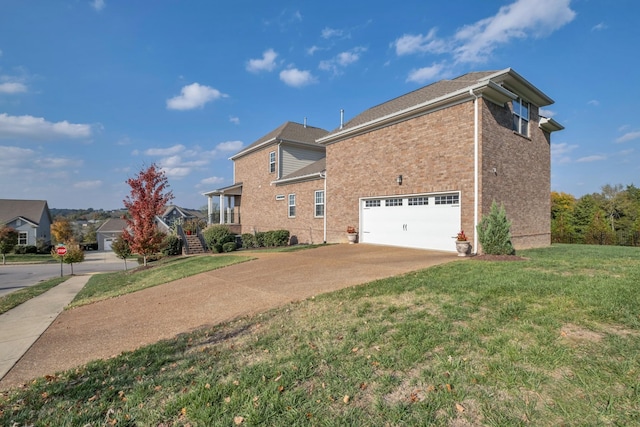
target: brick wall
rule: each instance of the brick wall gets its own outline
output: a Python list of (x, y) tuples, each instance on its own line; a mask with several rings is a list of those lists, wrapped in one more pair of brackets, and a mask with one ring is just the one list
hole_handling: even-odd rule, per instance
[[(462, 222), (461, 227), (466, 231), (469, 238), (473, 239), (473, 102), (467, 102), (367, 133), (327, 146), (327, 223), (328, 242), (346, 242), (346, 226), (359, 224), (359, 198), (375, 196), (401, 195), (451, 191), (461, 191)], [(404, 176), (402, 186), (395, 183), (398, 175)]]
[[(294, 242), (305, 243), (323, 243), (323, 218), (314, 218), (315, 206), (315, 190), (323, 190), (325, 180), (319, 179), (298, 183), (277, 186), (271, 182), (276, 180), (276, 173), (269, 173), (269, 152), (278, 150), (272, 145), (235, 160), (235, 181), (243, 183), (241, 202), (241, 233), (250, 233), (281, 229), (289, 229)], [(296, 194), (296, 218), (288, 218), (288, 194)], [(284, 200), (276, 200), (276, 195), (284, 195)]]

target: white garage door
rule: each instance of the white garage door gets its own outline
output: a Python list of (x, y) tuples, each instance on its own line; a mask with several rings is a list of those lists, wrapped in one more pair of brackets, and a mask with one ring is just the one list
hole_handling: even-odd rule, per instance
[(361, 200), (361, 223), (360, 242), (367, 243), (448, 251), (455, 251), (455, 237), (460, 229), (461, 219), (459, 193), (380, 197)]
[(107, 251), (111, 251), (112, 249), (112, 244), (114, 240), (113, 238), (105, 238), (104, 243), (104, 250)]

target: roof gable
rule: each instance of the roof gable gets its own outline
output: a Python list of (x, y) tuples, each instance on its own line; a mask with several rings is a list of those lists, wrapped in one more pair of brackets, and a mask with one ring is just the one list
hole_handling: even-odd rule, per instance
[(285, 142), (316, 146), (320, 147), (322, 146), (315, 141), (329, 133), (326, 130), (293, 122), (285, 122), (285, 123), (257, 140), (230, 158), (233, 160), (248, 154), (265, 146), (281, 142)]
[(5, 199), (0, 199), (0, 223), (6, 223), (20, 217), (35, 225), (38, 225), (44, 215), (48, 215), (50, 223), (51, 220), (47, 202), (43, 200), (27, 200)]

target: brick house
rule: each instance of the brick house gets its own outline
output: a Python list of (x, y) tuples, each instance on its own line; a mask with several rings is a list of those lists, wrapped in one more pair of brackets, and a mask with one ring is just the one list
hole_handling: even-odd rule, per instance
[[(476, 252), (478, 248), (475, 226), (488, 211), (493, 201), (504, 205), (512, 225), (511, 232), (516, 249), (550, 245), (550, 134), (564, 128), (553, 119), (540, 116), (539, 109), (553, 103), (550, 98), (509, 67), (504, 70), (469, 73), (454, 79), (437, 82), (366, 110), (335, 130), (308, 140), (311, 134), (308, 130), (304, 145), (324, 154), (324, 159), (302, 165), (298, 171), (287, 170), (285, 175), (279, 168), (285, 166), (287, 143), (302, 142), (295, 139), (288, 141), (266, 136), (255, 142), (232, 158), (235, 167), (234, 206), (242, 206), (242, 221), (237, 221), (238, 229), (243, 233), (285, 227), (301, 242), (345, 242), (347, 225), (357, 227), (360, 242), (450, 251), (455, 251), (454, 239), (458, 231), (464, 229)], [(222, 197), (225, 188), (207, 194), (210, 198), (215, 195)], [(309, 127), (294, 125), (303, 133)], [(315, 198), (322, 197), (321, 207)], [(295, 217), (289, 216), (292, 205)]]

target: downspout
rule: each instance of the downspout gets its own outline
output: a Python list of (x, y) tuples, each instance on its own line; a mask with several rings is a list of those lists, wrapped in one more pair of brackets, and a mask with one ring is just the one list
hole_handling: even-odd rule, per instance
[(323, 226), (323, 243), (327, 244), (327, 188), (326, 175), (326, 171), (322, 172), (321, 172), (320, 176), (324, 179), (324, 205)]
[(478, 107), (478, 97), (471, 88), (469, 92), (474, 98), (474, 237), (473, 248), (474, 254), (477, 254), (478, 236), (477, 230), (479, 209), (479, 205), (478, 201), (479, 197), (479, 129), (478, 122), (479, 118)]

